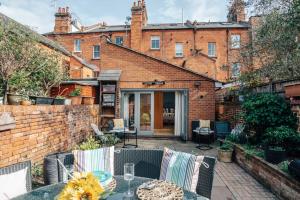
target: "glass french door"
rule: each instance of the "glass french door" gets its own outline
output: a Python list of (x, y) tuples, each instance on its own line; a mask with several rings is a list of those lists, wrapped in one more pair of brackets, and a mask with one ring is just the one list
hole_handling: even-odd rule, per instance
[(153, 120), (154, 112), (154, 93), (152, 92), (124, 92), (123, 94), (122, 92), (123, 102), (122, 116), (130, 125), (134, 125), (137, 129), (139, 135), (153, 135), (153, 130), (154, 124)]

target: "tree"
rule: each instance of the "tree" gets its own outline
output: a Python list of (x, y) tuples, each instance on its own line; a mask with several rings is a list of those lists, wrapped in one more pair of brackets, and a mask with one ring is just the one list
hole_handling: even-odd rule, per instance
[[(300, 77), (300, 51), (299, 40), (295, 39), (299, 37), (300, 29), (300, 0), (251, 0), (247, 3), (255, 9), (255, 14), (261, 15), (261, 24), (255, 32), (252, 42), (243, 49), (241, 53), (242, 59), (247, 72), (241, 76), (241, 80), (245, 83), (251, 86), (251, 85), (270, 80), (280, 80), (296, 78)], [(260, 70), (253, 69), (253, 59), (257, 60), (260, 66)]]
[(33, 36), (28, 35), (28, 33), (17, 27), (16, 24), (4, 20), (0, 20), (0, 78), (2, 83), (4, 99), (4, 103), (6, 103), (7, 99), (6, 97), (9, 90), (9, 81), (10, 79), (16, 71), (22, 71), (27, 69), (28, 65), (31, 60), (33, 52), (36, 51), (35, 47), (36, 46), (32, 45), (35, 40)]
[(60, 54), (41, 45), (33, 32), (22, 26), (10, 21), (0, 19), (0, 81), (2, 85), (5, 102), (6, 104), (7, 92), (10, 91), (25, 95), (49, 96), (51, 87), (58, 85), (64, 80), (67, 79), (67, 75), (63, 59)]

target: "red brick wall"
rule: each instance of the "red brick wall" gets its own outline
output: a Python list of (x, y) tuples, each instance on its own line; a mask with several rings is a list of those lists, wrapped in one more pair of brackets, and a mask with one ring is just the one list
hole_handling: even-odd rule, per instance
[[(132, 33), (134, 33), (135, 39), (131, 38), (131, 34), (129, 30), (126, 38), (126, 32), (112, 32), (108, 34), (115, 43), (116, 36), (123, 36), (124, 40), (124, 45), (130, 47), (134, 47), (144, 53), (160, 58), (177, 65), (182, 65), (186, 62), (185, 67), (192, 69), (200, 73), (206, 74), (221, 81), (225, 81), (230, 78), (230, 67), (232, 63), (240, 61), (240, 49), (231, 49), (230, 44), (230, 38), (231, 34), (237, 34), (241, 35), (241, 41), (244, 46), (249, 40), (249, 30), (246, 28), (234, 29), (198, 29), (194, 35), (193, 29), (183, 30), (143, 30), (141, 34), (136, 33), (138, 30), (132, 30)], [(67, 48), (70, 51), (74, 52), (74, 39), (81, 39), (82, 53), (75, 53), (80, 56), (81, 56), (89, 62), (100, 67), (100, 59), (96, 60), (92, 58), (93, 46), (95, 45), (99, 45), (101, 33), (86, 33), (82, 34), (71, 34), (49, 35), (48, 37), (57, 41)], [(216, 42), (216, 52), (217, 56), (213, 58), (215, 61), (208, 59), (206, 55), (208, 54), (208, 42)], [(150, 40), (151, 36), (160, 36), (161, 46), (160, 50), (151, 50), (150, 46), (151, 42)], [(175, 58), (175, 45), (177, 42), (184, 43), (184, 58)], [(202, 54), (195, 55), (192, 50), (195, 49), (199, 49)], [(223, 65), (230, 66), (226, 70)], [(104, 51), (102, 47), (100, 51)]]
[[(112, 44), (108, 44), (105, 40), (101, 43), (102, 47), (101, 70), (110, 69), (119, 69), (123, 71), (120, 80), (120, 88), (123, 89), (174, 89), (189, 89), (189, 126), (191, 126), (191, 121), (193, 120), (204, 119), (215, 120), (215, 97), (214, 82), (206, 78), (184, 70), (139, 54), (123, 48), (118, 47)], [(143, 82), (148, 81), (155, 81), (153, 80), (165, 81), (165, 85), (157, 86), (149, 86), (143, 85)], [(202, 82), (199, 88), (194, 85), (196, 81)], [(203, 98), (199, 97), (203, 95)]]
[(10, 112), (16, 121), (16, 128), (11, 130), (0, 132), (0, 167), (6, 166), (12, 164), (27, 160), (32, 160), (33, 163), (41, 163), (45, 155), (60, 151), (66, 151), (71, 150), (74, 146), (85, 138), (90, 133), (90, 123), (97, 123), (98, 110), (98, 106), (81, 106), (0, 106), (0, 114), (3, 112)]

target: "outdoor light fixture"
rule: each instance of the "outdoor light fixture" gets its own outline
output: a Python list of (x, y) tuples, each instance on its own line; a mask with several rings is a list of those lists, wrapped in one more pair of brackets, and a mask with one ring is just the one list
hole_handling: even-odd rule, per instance
[(201, 86), (201, 82), (200, 81), (196, 81), (194, 84), (195, 87), (199, 88)]
[(143, 82), (143, 85), (150, 85), (148, 86), (155, 85), (165, 85), (165, 81), (163, 81), (153, 80), (155, 81)]

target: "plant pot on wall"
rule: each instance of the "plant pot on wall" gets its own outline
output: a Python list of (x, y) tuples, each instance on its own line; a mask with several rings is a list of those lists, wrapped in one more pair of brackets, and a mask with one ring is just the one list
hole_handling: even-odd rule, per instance
[(54, 103), (52, 104), (57, 105), (71, 105), (72, 104), (72, 100), (70, 99), (54, 99)]
[(93, 97), (83, 97), (82, 101), (84, 102), (81, 102), (85, 105), (93, 105), (95, 100), (95, 98)]
[(266, 161), (267, 161), (273, 164), (277, 164), (282, 162), (282, 161), (286, 160), (287, 156), (286, 154), (286, 150), (282, 149), (284, 148), (278, 147), (267, 147), (265, 150), (265, 157)]
[(48, 97), (44, 97), (30, 96), (29, 98), (35, 102), (35, 104), (40, 105), (52, 105), (54, 100), (54, 98)]
[(21, 95), (12, 94), (8, 94), (7, 96), (7, 100), (9, 105), (18, 105), (20, 104), (20, 100), (21, 101), (23, 96)]
[(75, 105), (81, 105), (82, 101), (82, 97), (80, 96), (70, 96), (69, 98), (71, 99), (72, 103), (70, 104)]
[(29, 100), (21, 100), (20, 103), (20, 105), (25, 106), (30, 106), (31, 105), (31, 101)]

